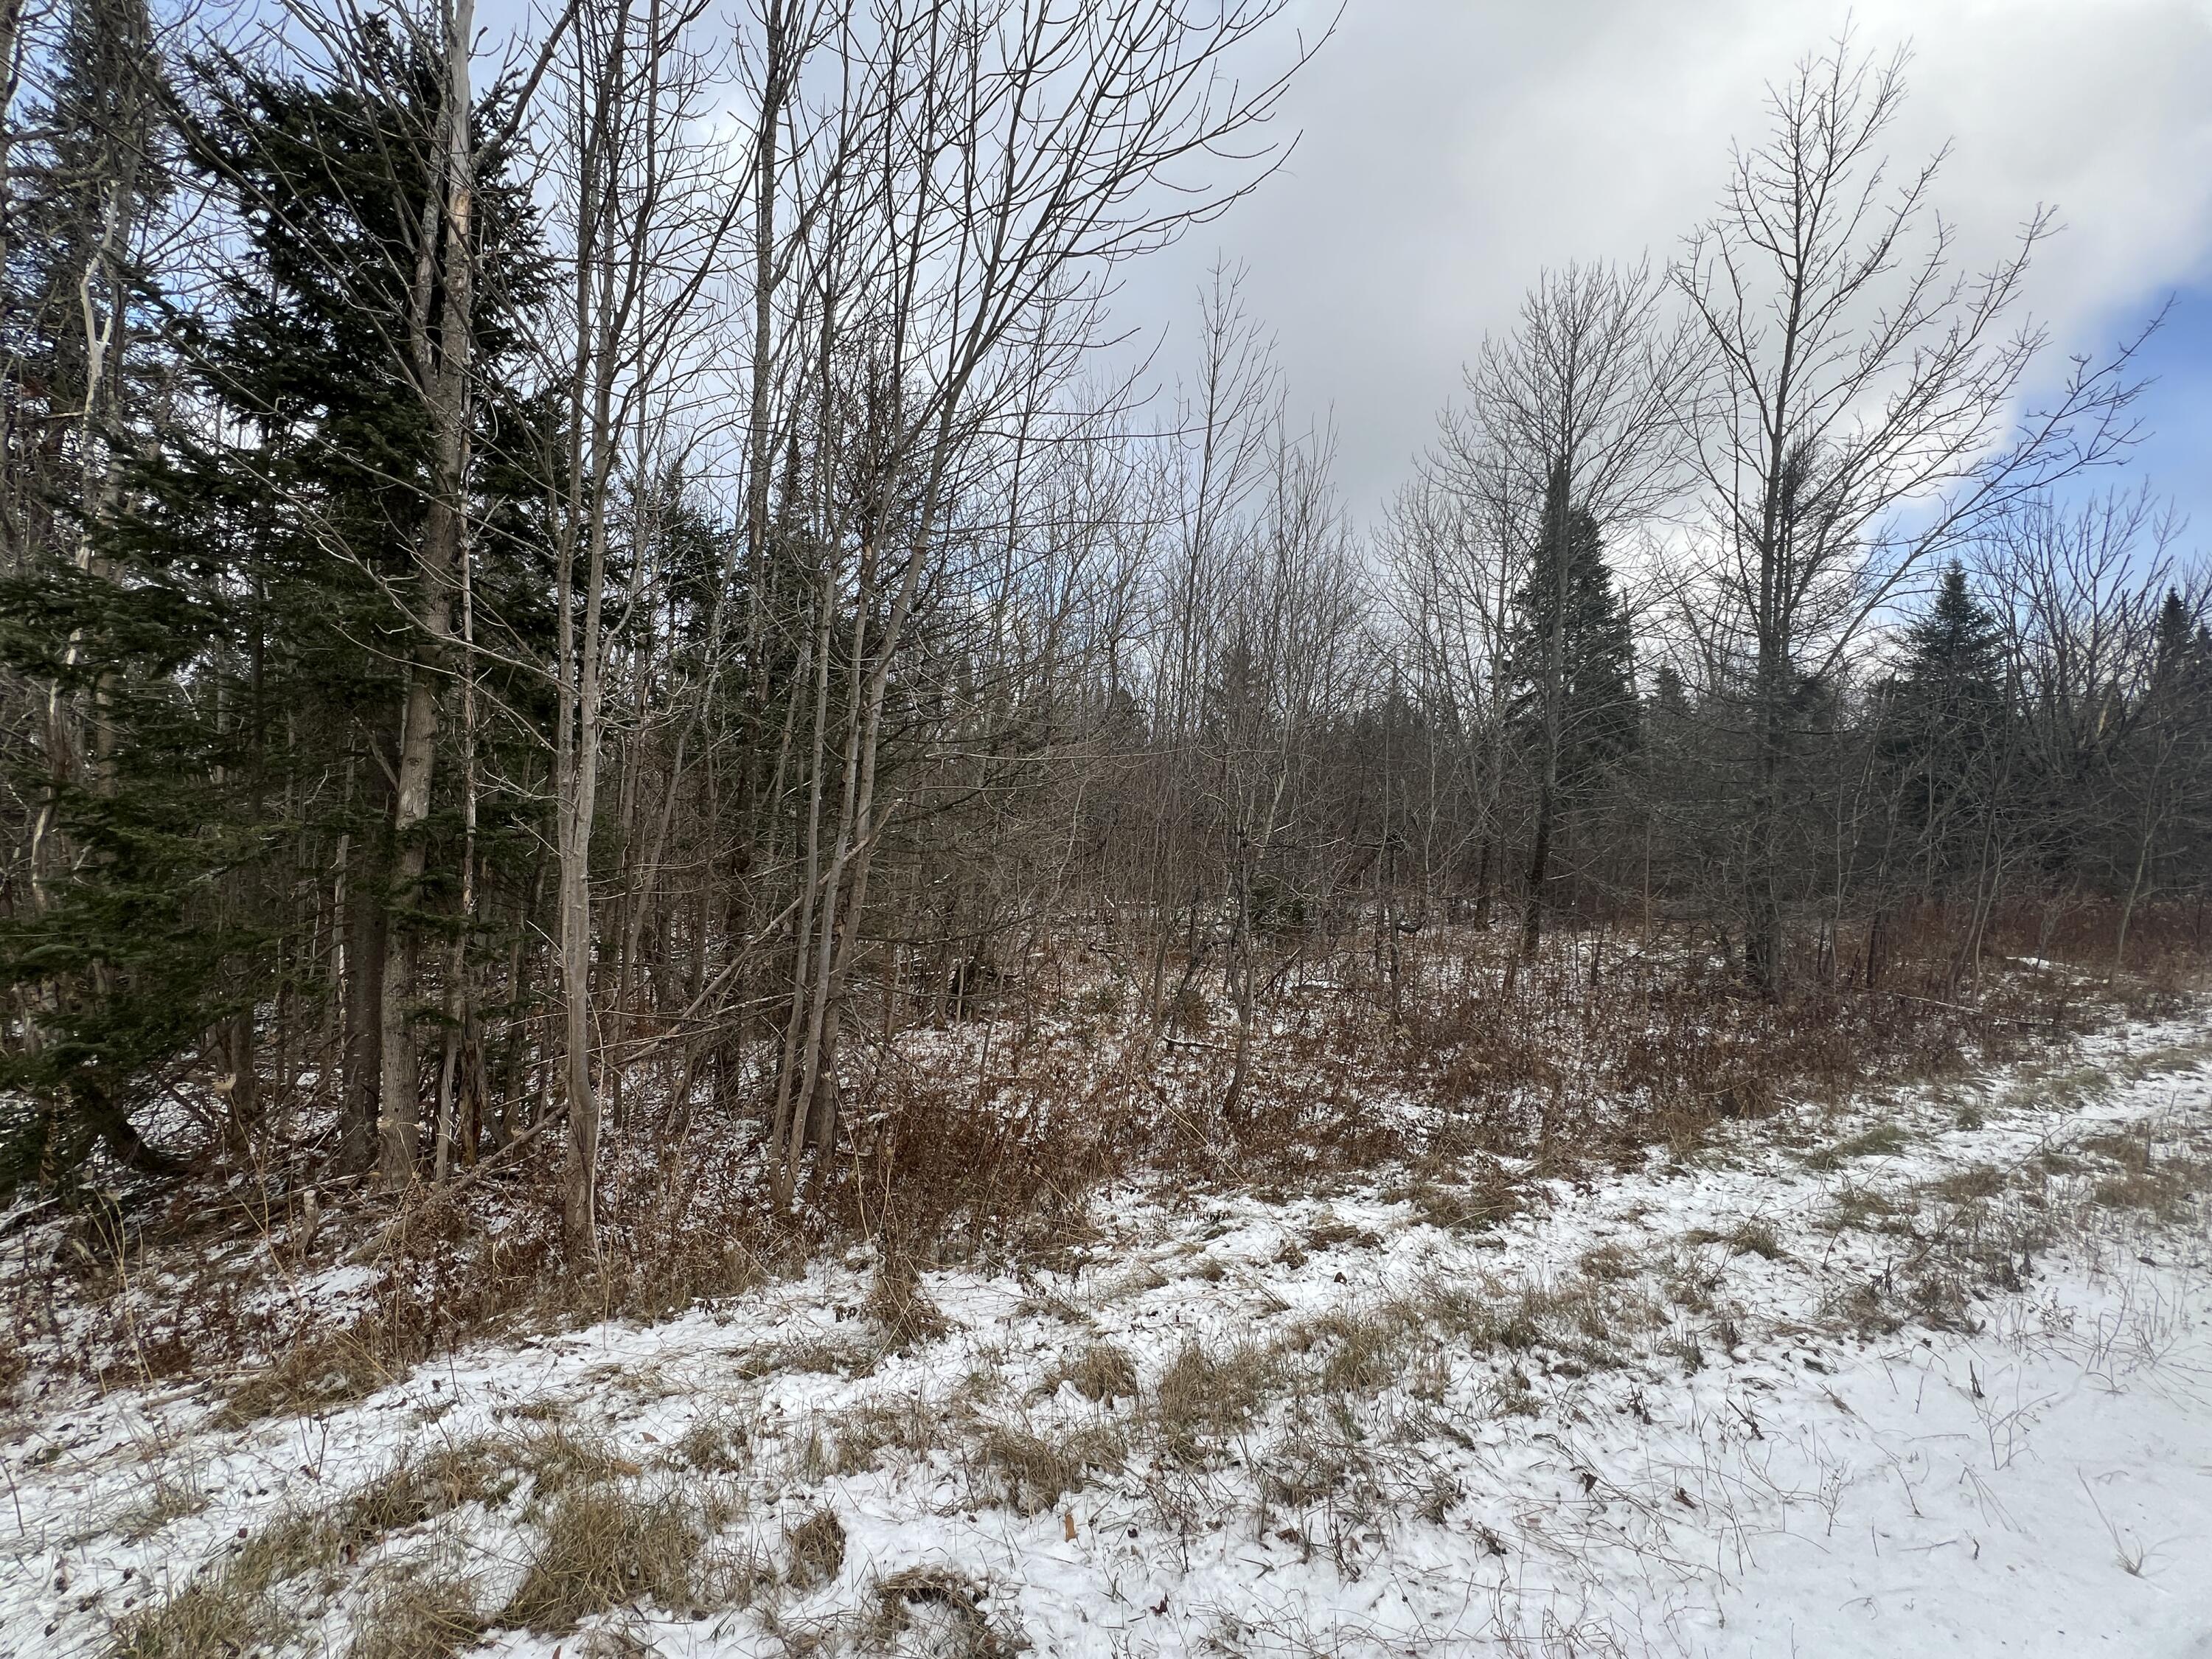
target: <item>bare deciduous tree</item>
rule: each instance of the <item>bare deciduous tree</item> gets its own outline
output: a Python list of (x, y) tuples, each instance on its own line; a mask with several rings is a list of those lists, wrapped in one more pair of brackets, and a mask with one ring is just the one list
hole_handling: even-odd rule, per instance
[(1802, 716), (1793, 712), (1916, 566), (1957, 544), (1994, 511), (2112, 453), (2124, 439), (2125, 357), (2097, 368), (2081, 362), (2048, 405), (2020, 412), (2019, 401), (2046, 337), (2021, 317), (2026, 271), (2053, 221), (2039, 211), (2007, 256), (1979, 275), (1957, 269), (1954, 231), (1933, 203), (1942, 155), (1899, 177), (1881, 149), (1905, 94), (1903, 52), (1876, 62), (1844, 39), (1801, 64), (1770, 95), (1771, 129), (1762, 144), (1738, 150), (1719, 211), (1688, 239), (1675, 278), (1702, 334), (1710, 369), (1686, 416), (1711, 520), (1711, 592), (1725, 605), (1723, 652), (1743, 688), (1747, 758), (1741, 871), (1747, 969), (1771, 994), (1783, 982), (1784, 769)]

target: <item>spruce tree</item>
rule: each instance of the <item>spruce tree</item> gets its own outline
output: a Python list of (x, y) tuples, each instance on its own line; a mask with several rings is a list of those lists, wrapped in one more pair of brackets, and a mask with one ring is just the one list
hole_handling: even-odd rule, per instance
[[(12, 1129), (1, 1179), (65, 1176), (99, 1139), (126, 1160), (155, 1166), (130, 1120), (189, 1073), (228, 1080), (233, 1116), (251, 1109), (256, 1012), (281, 993), (329, 989), (300, 936), (297, 871), (329, 867), (343, 848), (350, 994), (346, 1161), (363, 1162), (375, 1092), (373, 977), (395, 898), (387, 890), (391, 754), (410, 629), (410, 549), (420, 533), (432, 465), (422, 398), (404, 352), (417, 236), (438, 159), (422, 142), (439, 88), (436, 67), (393, 32), (370, 27), (361, 44), (380, 59), (357, 81), (281, 74), (224, 54), (194, 64), (199, 112), (179, 145), (202, 191), (234, 217), (238, 250), (216, 291), (194, 309), (160, 296), (179, 412), (120, 458), (116, 511), (84, 520), (95, 559), (40, 561), (0, 588), (0, 664), (99, 710), (100, 765), (64, 773), (31, 754), (9, 757), (18, 793), (39, 799), (72, 852), (64, 879), (0, 921), (0, 975), (32, 1007), (33, 1042), (9, 1060), (9, 1080), (36, 1104)], [(526, 483), (500, 448), (534, 417), (503, 389), (538, 282), (535, 234), (525, 196), (494, 153), (484, 165), (476, 220), (484, 302), (473, 354), (485, 387), (477, 447), (507, 494), (478, 498), (471, 516), (499, 553), (488, 584), (517, 627), (544, 611)], [(447, 878), (405, 896), (417, 924), (450, 927)], [(502, 687), (526, 719), (535, 686)], [(450, 842), (450, 806), (428, 829)], [(377, 84), (407, 91), (397, 102), (364, 91)]]
[(1940, 887), (1958, 873), (1978, 844), (1984, 815), (1996, 807), (1996, 752), (2007, 708), (2002, 635), (1995, 619), (1973, 594), (1963, 568), (1954, 563), (1945, 571), (1931, 607), (1906, 629), (1904, 666), (1888, 690), (1881, 752), (1890, 781), (1899, 838), (1913, 849), (1929, 887)]
[(1514, 630), (1510, 645), (1515, 689), (1513, 719), (1536, 781), (1523, 935), (1524, 951), (1532, 951), (1540, 937), (1558, 817), (1588, 802), (1606, 769), (1633, 749), (1638, 733), (1632, 637), (1613, 590), (1598, 524), (1588, 511), (1572, 504), (1565, 469), (1554, 467), (1547, 483), (1540, 532), (1526, 574), (1514, 597)]

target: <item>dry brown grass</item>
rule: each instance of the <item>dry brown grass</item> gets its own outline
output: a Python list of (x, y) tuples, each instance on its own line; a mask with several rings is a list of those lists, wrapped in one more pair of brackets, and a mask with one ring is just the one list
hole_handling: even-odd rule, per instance
[(986, 1613), (987, 1597), (984, 1588), (947, 1567), (932, 1565), (905, 1568), (882, 1577), (875, 1585), (876, 1610), (861, 1633), (868, 1652), (891, 1652), (902, 1637), (914, 1638), (917, 1649), (939, 1659), (1002, 1659), (1029, 1646), (1018, 1632), (1010, 1636), (999, 1631)]
[(983, 1425), (969, 1447), (981, 1501), (1001, 1504), (1027, 1516), (1050, 1509), (1065, 1494), (1080, 1491), (1091, 1472), (1121, 1469), (1127, 1454), (1127, 1438), (1118, 1425), (1092, 1425), (1056, 1432), (1038, 1432), (1018, 1425), (994, 1423)]
[(420, 1525), (470, 1503), (495, 1507), (511, 1497), (530, 1462), (529, 1448), (487, 1437), (472, 1438), (402, 1455), (392, 1466), (340, 1501), (333, 1518), (344, 1541), (357, 1544)]
[[(424, 1524), (469, 1503), (498, 1505), (510, 1497), (529, 1465), (529, 1449), (520, 1444), (484, 1437), (406, 1454), (325, 1508), (288, 1516), (240, 1542), (166, 1599), (125, 1620), (118, 1628), (115, 1652), (137, 1659), (239, 1653), (243, 1647), (278, 1643), (297, 1623), (297, 1609), (279, 1589), (307, 1580), (310, 1597), (335, 1589), (338, 1565), (392, 1535)], [(452, 1601), (450, 1583), (402, 1575), (378, 1590), (371, 1621), (414, 1632), (399, 1646), (356, 1652), (427, 1655), (458, 1650), (428, 1644), (437, 1608)]]
[[(1350, 912), (1271, 937), (1263, 1017), (1277, 1034), (1255, 1047), (1236, 1121), (1220, 1113), (1232, 1055), (1211, 972), (1188, 976), (1171, 942), (1167, 981), (1190, 989), (1164, 1031), (1122, 977), (1108, 985), (1096, 963), (1149, 956), (1148, 934), (1092, 954), (1093, 923), (1043, 935), (993, 994), (993, 1022), (959, 1028), (969, 1041), (887, 1047), (856, 1060), (848, 1096), (858, 1139), (810, 1203), (780, 1214), (748, 1140), (716, 1114), (676, 1114), (639, 1090), (635, 1132), (609, 1148), (609, 1217), (594, 1264), (574, 1267), (561, 1248), (553, 1141), (460, 1192), (426, 1186), (399, 1200), (341, 1194), (311, 1243), (283, 1201), (252, 1215), (191, 1182), (125, 1228), (85, 1273), (124, 1250), (183, 1269), (211, 1241), (273, 1237), (308, 1269), (349, 1255), (379, 1274), (360, 1310), (337, 1334), (210, 1270), (169, 1305), (95, 1306), (75, 1362), (135, 1378), (258, 1361), (229, 1403), (232, 1421), (343, 1404), (398, 1378), (428, 1356), (512, 1322), (543, 1326), (626, 1315), (652, 1319), (760, 1283), (834, 1236), (864, 1234), (917, 1265), (987, 1256), (1065, 1273), (1086, 1269), (1097, 1239), (1085, 1208), (1099, 1182), (1137, 1171), (1287, 1191), (1382, 1167), (1407, 1173), (1400, 1193), (1432, 1224), (1466, 1231), (1496, 1224), (1520, 1201), (1490, 1153), (1531, 1158), (1540, 1175), (1577, 1175), (1634, 1160), (1655, 1143), (1686, 1154), (1717, 1122), (2024, 1057), (2112, 1016), (2168, 1008), (2202, 963), (2202, 920), (2186, 907), (2154, 906), (2130, 929), (2127, 974), (2106, 979), (2116, 915), (2109, 905), (2008, 903), (1993, 921), (1979, 988), (1956, 982), (1954, 919), (1937, 907), (1906, 907), (1796, 957), (1804, 967), (1780, 1003), (1748, 994), (1698, 928), (1637, 933), (1563, 924), (1534, 962), (1516, 966), (1511, 930), (1438, 925), (1401, 943), (1386, 971)], [(880, 1286), (884, 1329), (895, 1346), (929, 1340), (932, 1321), (893, 1279)], [(1437, 1109), (1419, 1130), (1370, 1103), (1395, 1096)], [(2112, 1176), (2114, 1206), (2154, 1205), (2158, 1190)], [(2092, 966), (2089, 973), (2021, 969), (2007, 959), (2028, 954)], [(1886, 1149), (1870, 1141), (1822, 1149), (1815, 1160), (1845, 1163)], [(2193, 1048), (2142, 1060), (2150, 1070), (2203, 1063)], [(160, 1282), (140, 1259), (131, 1282)]]
[(298, 1627), (298, 1613), (278, 1592), (286, 1583), (325, 1570), (337, 1559), (344, 1540), (337, 1526), (326, 1515), (309, 1514), (286, 1518), (238, 1543), (228, 1554), (206, 1563), (155, 1605), (137, 1610), (117, 1624), (111, 1651), (113, 1659), (233, 1659), (242, 1651), (281, 1644)]
[(842, 1476), (870, 1468), (886, 1449), (924, 1453), (942, 1443), (950, 1428), (944, 1413), (918, 1393), (898, 1393), (862, 1401), (825, 1420), (819, 1427), (829, 1441), (828, 1469)]
[(2147, 1121), (2087, 1136), (2069, 1148), (2047, 1147), (2011, 1167), (1980, 1163), (1887, 1194), (1847, 1182), (1834, 1194), (1826, 1223), (1833, 1231), (1872, 1231), (1894, 1240), (1887, 1264), (1875, 1275), (1832, 1288), (1823, 1303), (1822, 1316), (1840, 1328), (1870, 1337), (1915, 1324), (1942, 1329), (1975, 1331), (1985, 1322), (1981, 1302), (2027, 1288), (2035, 1256), (2070, 1239), (2112, 1235), (2145, 1225), (2191, 1224), (2199, 1220), (2203, 1194), (2212, 1188), (2212, 1158), (2200, 1158), (2185, 1139), (2163, 1143), (2160, 1127)]
[(1410, 1341), (1418, 1333), (1418, 1324), (1403, 1306), (1393, 1304), (1372, 1311), (1349, 1309), (1334, 1310), (1302, 1322), (1288, 1334), (1282, 1346), (1285, 1352), (1303, 1355), (1315, 1369), (1314, 1382), (1324, 1391), (1334, 1394), (1372, 1394), (1398, 1380)]
[(270, 1364), (251, 1373), (230, 1390), (217, 1420), (224, 1427), (239, 1427), (269, 1416), (305, 1414), (348, 1404), (373, 1394), (404, 1374), (404, 1366), (396, 1368), (359, 1329), (352, 1329), (317, 1336), (304, 1336)]
[(1071, 1384), (1086, 1398), (1110, 1406), (1119, 1400), (1136, 1398), (1139, 1391), (1139, 1376), (1135, 1362), (1125, 1349), (1109, 1342), (1092, 1342), (1073, 1358), (1060, 1363), (1047, 1374), (1042, 1387), (1047, 1394), (1056, 1390), (1063, 1384)]
[(1962, 1204), (1993, 1197), (2003, 1190), (2007, 1183), (2006, 1173), (1995, 1164), (1979, 1164), (1941, 1178), (1932, 1189), (1937, 1197), (1953, 1204)]
[(1335, 1215), (1333, 1212), (1323, 1212), (1309, 1224), (1304, 1232), (1304, 1244), (1311, 1250), (1322, 1251), (1346, 1245), (1370, 1249), (1380, 1246), (1381, 1237), (1370, 1230)]
[[(506, 1182), (478, 1182), (464, 1189), (425, 1183), (393, 1200), (341, 1187), (311, 1237), (286, 1200), (244, 1205), (191, 1177), (146, 1207), (115, 1247), (74, 1255), (72, 1295), (83, 1316), (67, 1349), (56, 1340), (57, 1322), (25, 1302), (27, 1281), (14, 1281), (15, 1322), (41, 1362), (70, 1364), (115, 1386), (189, 1374), (233, 1373), (223, 1420), (227, 1425), (348, 1405), (406, 1376), (420, 1362), (459, 1343), (518, 1327), (542, 1329), (615, 1316), (663, 1317), (701, 1298), (740, 1292), (805, 1249), (806, 1229), (776, 1218), (739, 1139), (717, 1132), (671, 1145), (646, 1135), (609, 1148), (608, 1192), (619, 1194), (597, 1256), (578, 1267), (561, 1246), (556, 1165), (520, 1159)], [(343, 1265), (368, 1268), (373, 1282), (336, 1310), (295, 1299), (270, 1279), (275, 1261), (291, 1272)], [(696, 1202), (702, 1184), (717, 1188), (717, 1203)]]
[(785, 1538), (785, 1580), (794, 1588), (803, 1591), (817, 1588), (835, 1578), (843, 1568), (848, 1544), (846, 1528), (833, 1510), (823, 1506), (813, 1510), (787, 1531)]
[(1436, 1159), (1438, 1173), (1432, 1178), (1417, 1179), (1404, 1188), (1384, 1195), (1407, 1199), (1425, 1222), (1442, 1230), (1457, 1232), (1474, 1232), (1492, 1228), (1519, 1213), (1526, 1206), (1525, 1194), (1493, 1158), (1473, 1158), (1458, 1164), (1447, 1158)]
[(704, 1540), (700, 1522), (675, 1492), (595, 1482), (563, 1492), (545, 1516), (532, 1545), (521, 1583), (496, 1617), (496, 1623), (547, 1634), (566, 1632), (588, 1616), (624, 1605), (649, 1602), (670, 1608), (687, 1608), (692, 1599), (693, 1575)]
[[(515, 1439), (487, 1436), (410, 1452), (321, 1510), (289, 1516), (242, 1541), (167, 1597), (118, 1626), (113, 1652), (122, 1659), (210, 1659), (282, 1644), (306, 1612), (338, 1590), (344, 1567), (384, 1541), (472, 1504), (501, 1508), (529, 1480), (527, 1516), (537, 1522), (525, 1578), (498, 1621), (562, 1632), (588, 1613), (644, 1598), (686, 1606), (704, 1530), (722, 1511), (672, 1488), (647, 1491), (630, 1480), (639, 1471), (600, 1444), (556, 1425)], [(371, 1582), (353, 1652), (362, 1659), (436, 1659), (471, 1646), (486, 1623), (471, 1590), (461, 1580), (407, 1568)]]
[(1880, 1124), (1816, 1150), (1804, 1159), (1807, 1168), (1821, 1172), (1832, 1172), (1851, 1161), (1869, 1158), (1893, 1157), (1904, 1152), (1910, 1144), (1905, 1132), (1893, 1125)]
[(1186, 1345), (1164, 1370), (1155, 1387), (1152, 1405), (1155, 1428), (1165, 1454), (1180, 1461), (1202, 1461), (1214, 1444), (1243, 1429), (1287, 1380), (1283, 1356), (1273, 1349), (1256, 1344), (1242, 1344), (1212, 1354), (1194, 1342)]
[(254, 1589), (220, 1571), (197, 1577), (152, 1607), (135, 1612), (118, 1623), (109, 1652), (110, 1659), (232, 1659), (257, 1647), (273, 1645), (290, 1632), (293, 1625), (261, 1586)]
[(1787, 1258), (1774, 1222), (1764, 1217), (1750, 1217), (1723, 1231), (1700, 1226), (1688, 1230), (1683, 1236), (1683, 1243), (1693, 1247), (1723, 1244), (1734, 1255), (1755, 1255), (1771, 1261)]
[(194, 1472), (164, 1468), (155, 1471), (148, 1496), (123, 1518), (117, 1530), (126, 1542), (139, 1543), (179, 1519), (204, 1511), (210, 1501)]
[(671, 1455), (692, 1468), (706, 1473), (731, 1474), (748, 1468), (751, 1462), (750, 1434), (747, 1423), (729, 1409), (712, 1409), (693, 1421), (671, 1449)]
[(1831, 1232), (1892, 1231), (1911, 1216), (1911, 1204), (1878, 1188), (1848, 1180), (1836, 1186), (1819, 1223)]
[(2109, 1207), (2147, 1212), (2170, 1224), (2191, 1218), (2197, 1200), (2212, 1190), (2212, 1156), (2203, 1155), (2179, 1140), (2161, 1142), (2156, 1130), (2147, 1123), (2128, 1132), (2090, 1137), (2081, 1143), (2080, 1152), (2114, 1170), (2097, 1181), (2091, 1193), (2094, 1202)]
[(405, 1571), (393, 1574), (365, 1597), (358, 1615), (355, 1638), (348, 1650), (348, 1659), (449, 1659), (477, 1645), (486, 1628), (471, 1583), (461, 1577)]
[(922, 1287), (917, 1268), (902, 1250), (891, 1250), (879, 1262), (864, 1310), (883, 1331), (886, 1346), (891, 1352), (902, 1352), (943, 1338), (951, 1329), (950, 1322)]
[(580, 1432), (564, 1424), (556, 1422), (532, 1428), (519, 1443), (512, 1452), (514, 1464), (532, 1478), (531, 1506), (540, 1507), (578, 1488), (604, 1486), (641, 1473), (637, 1466), (619, 1455), (608, 1443)]

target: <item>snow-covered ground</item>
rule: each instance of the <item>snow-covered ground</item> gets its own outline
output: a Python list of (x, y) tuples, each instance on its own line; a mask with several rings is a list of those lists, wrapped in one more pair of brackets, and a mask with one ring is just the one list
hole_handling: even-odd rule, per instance
[[(2212, 1659), (2212, 1020), (2130, 1028), (2040, 1066), (1921, 1093), (1745, 1122), (1633, 1171), (1565, 1181), (1503, 1164), (1306, 1193), (1117, 1191), (1093, 1208), (1103, 1231), (1078, 1273), (925, 1273), (920, 1291), (945, 1326), (891, 1352), (865, 1253), (651, 1328), (614, 1324), (459, 1353), (344, 1409), (222, 1427), (210, 1385), (106, 1393), (33, 1376), (4, 1445), (0, 1654), (290, 1652), (736, 1655), (881, 1651), (1063, 1655), (2079, 1655)], [(613, 1599), (572, 1554), (591, 1516), (636, 1603), (574, 1616)]]

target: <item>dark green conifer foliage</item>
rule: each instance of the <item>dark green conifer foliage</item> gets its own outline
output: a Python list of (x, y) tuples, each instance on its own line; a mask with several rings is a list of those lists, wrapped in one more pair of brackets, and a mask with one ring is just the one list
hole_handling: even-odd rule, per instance
[(1898, 836), (1931, 887), (1943, 886), (1971, 862), (1986, 814), (1994, 810), (2007, 700), (2003, 644), (2000, 626), (1972, 592), (1963, 568), (1954, 563), (1945, 571), (1931, 609), (1907, 629), (1905, 663), (1889, 690), (1882, 749), (1895, 800)]
[(1553, 870), (1554, 839), (1560, 817), (1587, 804), (1604, 771), (1634, 748), (1638, 726), (1632, 635), (1614, 594), (1598, 524), (1588, 511), (1572, 504), (1566, 471), (1556, 467), (1548, 480), (1540, 534), (1527, 574), (1514, 597), (1512, 663), (1516, 690), (1511, 715), (1534, 777), (1534, 809), (1523, 928), (1524, 952), (1535, 949)]
[(2180, 884), (2190, 869), (2202, 869), (2212, 850), (2212, 631), (2200, 620), (2201, 608), (2170, 587), (2161, 603), (2154, 626), (2148, 686), (2115, 769), (2119, 793), (2132, 804), (2141, 830), (2138, 869), (2129, 876), (2131, 890)]
[[(24, 564), (0, 591), (0, 662), (99, 710), (100, 763), (58, 775), (36, 755), (10, 756), (18, 789), (42, 797), (70, 853), (65, 879), (0, 921), (0, 976), (37, 1009), (38, 1038), (11, 1062), (9, 1081), (35, 1104), (0, 1144), (0, 1180), (66, 1176), (100, 1139), (126, 1160), (151, 1164), (129, 1118), (191, 1071), (211, 1076), (240, 1064), (224, 1035), (271, 996), (311, 988), (325, 957), (307, 952), (294, 892), (301, 867), (325, 867), (344, 845), (349, 901), (361, 920), (388, 905), (380, 875), (388, 842), (389, 766), (407, 643), (411, 559), (430, 470), (429, 429), (405, 351), (413, 250), (431, 188), (437, 69), (391, 34), (371, 33), (383, 59), (365, 82), (409, 89), (398, 101), (219, 56), (195, 63), (197, 113), (177, 143), (203, 186), (235, 216), (240, 251), (220, 293), (191, 310), (165, 301), (159, 349), (178, 383), (168, 418), (144, 434), (123, 466), (120, 509), (94, 527), (95, 561), (50, 557)], [(500, 446), (531, 447), (532, 416), (503, 386), (538, 282), (534, 231), (524, 195), (488, 147), (479, 197), (481, 452), (503, 476), (517, 470)], [(517, 488), (477, 516), (499, 613), (526, 629), (544, 605), (526, 503), (538, 491)], [(507, 685), (505, 705), (527, 714), (536, 687)], [(451, 838), (450, 806), (430, 829)]]
[(1567, 504), (1565, 478), (1555, 477), (1547, 498), (1544, 531), (1515, 599), (1514, 662), (1516, 686), (1516, 712), (1525, 735), (1540, 732), (1552, 699), (1558, 702), (1560, 750), (1559, 774), (1563, 797), (1585, 794), (1606, 766), (1623, 757), (1637, 745), (1638, 723), (1632, 635), (1614, 590), (1599, 526), (1589, 511)]

